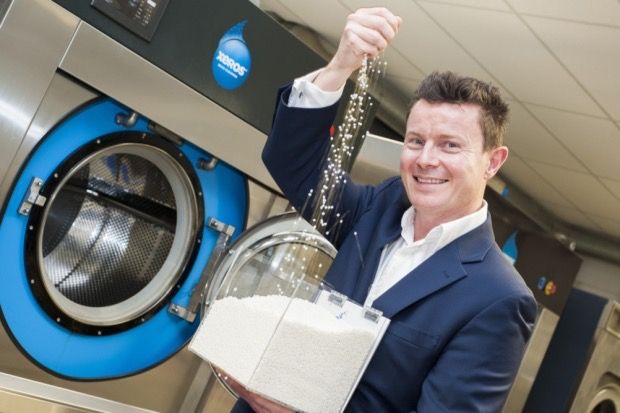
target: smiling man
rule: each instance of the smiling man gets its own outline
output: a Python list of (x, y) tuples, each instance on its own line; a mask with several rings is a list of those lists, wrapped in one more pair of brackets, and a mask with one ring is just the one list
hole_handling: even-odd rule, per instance
[(481, 209), (486, 182), (497, 172), (508, 156), (508, 149), (501, 144), (508, 112), (508, 107), (501, 99), (496, 88), (471, 78), (461, 77), (449, 72), (432, 74), (424, 80), (418, 89), (408, 118), (405, 138), (400, 162), (401, 176), (408, 198), (416, 210), (415, 230), (416, 240), (425, 238), (429, 231), (436, 226), (476, 212)]
[[(401, 176), (391, 178), (376, 186), (358, 185), (347, 178), (342, 184), (338, 213), (345, 217), (335, 242), (339, 251), (327, 275), (328, 282), (352, 299), (381, 310), (392, 321), (347, 407), (346, 412), (396, 413), (401, 412), (500, 412), (515, 375), (536, 316), (536, 303), (530, 290), (495, 243), (488, 208), (483, 196), (487, 181), (497, 173), (509, 154), (502, 141), (509, 111), (496, 88), (482, 81), (446, 72), (430, 74), (417, 88), (408, 117), (400, 163)], [(346, 79), (361, 66), (363, 56), (375, 56), (392, 41), (402, 21), (384, 8), (360, 9), (348, 17), (337, 52), (327, 66), (298, 80), (280, 91), (272, 130), (262, 156), (273, 177), (294, 206), (301, 210), (311, 189), (316, 187), (329, 144), (329, 132)], [(233, 411), (281, 412), (287, 409), (238, 387), (241, 397)]]

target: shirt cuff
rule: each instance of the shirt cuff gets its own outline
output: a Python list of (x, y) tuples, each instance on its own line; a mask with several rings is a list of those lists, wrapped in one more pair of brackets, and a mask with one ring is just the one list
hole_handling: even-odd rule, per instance
[(344, 84), (338, 91), (324, 91), (311, 81), (320, 73), (320, 69), (294, 80), (288, 103), (288, 107), (305, 108), (321, 108), (330, 106), (337, 102), (342, 95), (344, 88)]

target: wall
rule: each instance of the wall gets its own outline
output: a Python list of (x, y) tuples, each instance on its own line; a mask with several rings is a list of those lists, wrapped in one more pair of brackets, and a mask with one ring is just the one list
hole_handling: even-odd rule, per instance
[(581, 289), (600, 296), (615, 300), (620, 302), (620, 266), (616, 264), (596, 258), (582, 255), (583, 261), (573, 287)]

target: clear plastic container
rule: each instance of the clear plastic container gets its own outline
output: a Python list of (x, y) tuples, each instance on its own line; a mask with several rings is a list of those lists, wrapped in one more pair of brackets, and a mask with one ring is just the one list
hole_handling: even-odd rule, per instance
[(296, 234), (278, 234), (256, 242), (249, 248), (237, 252), (217, 291), (211, 298), (201, 324), (189, 345), (189, 349), (250, 390), (298, 411), (313, 413), (342, 412), (389, 323), (377, 310), (360, 306), (321, 281), (333, 258), (332, 251), (319, 244), (326, 242), (322, 237), (303, 231)]

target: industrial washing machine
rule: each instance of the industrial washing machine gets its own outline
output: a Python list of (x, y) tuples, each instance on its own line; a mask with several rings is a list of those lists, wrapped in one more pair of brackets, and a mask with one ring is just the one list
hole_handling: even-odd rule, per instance
[[(124, 411), (194, 412), (205, 406), (204, 390), (209, 374), (202, 362), (183, 348), (198, 326), (204, 285), (209, 281), (209, 266), (248, 225), (285, 210), (287, 203), (276, 195), (276, 187), (259, 160), (278, 86), (321, 63), (320, 59), (249, 2), (103, 1), (0, 0), (0, 258), (0, 305), (3, 328), (0, 332), (0, 411)], [(279, 63), (283, 49), (292, 62)]]
[(530, 395), (525, 406), (524, 412), (553, 411), (571, 413), (615, 413), (620, 411), (620, 303), (583, 290), (573, 289), (551, 342), (540, 367), (540, 373), (535, 381)]
[[(146, 120), (138, 118), (133, 125), (124, 125), (120, 118), (134, 116), (109, 99), (98, 99), (80, 108), (49, 131), (24, 164), (5, 203), (0, 239), (4, 276), (0, 296), (4, 324), (26, 354), (43, 367), (63, 376), (79, 379), (95, 379), (122, 376), (147, 368), (169, 357), (168, 348), (179, 349), (192, 333), (192, 326), (165, 309), (163, 304), (171, 302), (178, 307), (187, 307), (186, 299), (198, 280), (217, 238), (205, 221), (204, 215), (207, 210), (211, 219), (225, 222), (236, 228), (243, 228), (247, 209), (246, 178), (224, 163), (208, 164), (214, 159), (188, 143), (175, 144), (150, 132)], [(156, 337), (157, 341), (135, 355), (135, 347)]]
[(594, 348), (592, 352), (569, 413), (585, 412), (590, 413), (615, 413), (620, 412), (620, 303), (610, 301), (603, 312), (602, 323), (593, 342)]
[(538, 311), (531, 337), (526, 347), (522, 361), (502, 411), (504, 413), (522, 413), (525, 405), (538, 374), (541, 363), (547, 351), (568, 300), (576, 276), (581, 264), (581, 259), (568, 247), (549, 234), (544, 233), (538, 225), (518, 210), (507, 203), (503, 194), (487, 188), (485, 195), (492, 217), (495, 239), (508, 259), (512, 262), (532, 291), (538, 303)]

